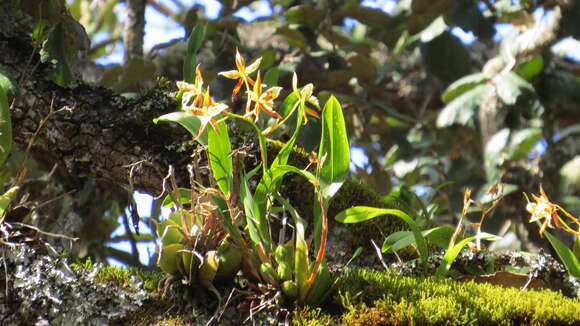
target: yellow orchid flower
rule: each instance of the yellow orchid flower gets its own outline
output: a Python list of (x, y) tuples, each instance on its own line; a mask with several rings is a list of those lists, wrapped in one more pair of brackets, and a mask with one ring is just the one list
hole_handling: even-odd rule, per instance
[(192, 105), (192, 103), (195, 99), (203, 94), (203, 80), (200, 69), (200, 65), (197, 65), (195, 72), (196, 77), (195, 78), (194, 84), (186, 83), (188, 82), (178, 81), (176, 82), (178, 89), (183, 92), (182, 95), (182, 107), (184, 107)]
[(218, 132), (220, 131), (214, 118), (229, 107), (225, 104), (221, 103), (217, 103), (211, 98), (209, 88), (208, 86), (207, 90), (195, 98), (195, 99), (191, 105), (184, 107), (186, 112), (196, 116), (200, 119), (201, 123), (198, 134), (195, 139), (197, 139), (204, 133), (209, 123), (215, 131)]
[(243, 84), (245, 84), (248, 89), (250, 85), (254, 85), (254, 81), (252, 79), (249, 75), (250, 74), (257, 70), (261, 62), (262, 58), (258, 58), (255, 62), (250, 65), (246, 67), (246, 63), (244, 58), (239, 53), (238, 49), (236, 49), (236, 53), (235, 62), (237, 70), (232, 70), (218, 73), (223, 76), (229, 79), (237, 79), (238, 81), (234, 88), (232, 92), (232, 98), (236, 97)]
[(320, 116), (317, 111), (312, 109), (307, 106), (307, 104), (311, 104), (319, 110), (320, 110), (320, 107), (318, 99), (312, 95), (314, 87), (312, 83), (305, 85), (299, 92), (297, 87), (298, 83), (297, 75), (298, 74), (294, 73), (292, 83), (293, 88), (293, 92), (298, 96), (300, 101), (304, 103), (305, 107), (304, 108), (304, 124), (308, 123), (308, 115), (310, 115), (320, 119)]
[(279, 95), (282, 88), (280, 87), (272, 87), (267, 90), (263, 93), (262, 89), (264, 85), (261, 82), (260, 72), (258, 72), (252, 91), (248, 91), (249, 97), (250, 100), (255, 103), (254, 105), (254, 109), (246, 113), (245, 117), (253, 115), (256, 122), (258, 120), (260, 111), (263, 111), (268, 114), (278, 119), (283, 118), (273, 110), (274, 101)]
[[(540, 184), (540, 196), (537, 196), (531, 193), (531, 196), (535, 202), (531, 202), (525, 193), (524, 194), (528, 203), (526, 206), (526, 210), (531, 214), (530, 223), (544, 220), (540, 229), (539, 233), (542, 237), (544, 232), (548, 228), (554, 228), (553, 221), (556, 227), (564, 230), (569, 233), (579, 236), (580, 235), (580, 221), (566, 211), (560, 206), (551, 202)], [(577, 226), (579, 230), (577, 231), (571, 228), (559, 214), (558, 211), (562, 211), (566, 217), (567, 217)]]

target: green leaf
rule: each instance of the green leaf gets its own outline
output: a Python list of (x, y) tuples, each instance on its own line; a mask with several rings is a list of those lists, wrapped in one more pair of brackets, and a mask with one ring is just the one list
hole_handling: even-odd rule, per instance
[(309, 5), (299, 5), (290, 8), (284, 12), (288, 24), (298, 24), (306, 26), (313, 30), (316, 30), (321, 22), (325, 15), (323, 11), (315, 8)]
[[(180, 200), (182, 204), (189, 204), (191, 201), (191, 189), (185, 188), (179, 188), (179, 190)], [(163, 208), (164, 207), (170, 207), (178, 204), (176, 203), (175, 203), (171, 197), (171, 195), (167, 195), (164, 199), (162, 203)]]
[(573, 245), (572, 250), (577, 259), (580, 261), (580, 238), (577, 238)]
[(208, 151), (211, 169), (212, 169), (213, 176), (217, 182), (218, 186), (223, 193), (228, 196), (232, 188), (233, 172), (233, 164), (231, 155), (232, 149), (228, 131), (228, 127), (225, 121), (218, 124), (219, 132), (209, 127), (208, 138)]
[(285, 38), (291, 46), (299, 48), (305, 50), (306, 48), (307, 40), (305, 36), (298, 30), (290, 28), (286, 26), (281, 26), (276, 29), (276, 34), (277, 34)]
[(163, 247), (171, 244), (180, 243), (184, 238), (183, 234), (180, 231), (180, 225), (172, 219), (166, 219), (157, 224), (157, 228), (158, 236), (161, 240)]
[(383, 253), (387, 253), (391, 251), (395, 252), (408, 246), (414, 243), (414, 236), (412, 232), (408, 231), (400, 231), (393, 233), (386, 237), (383, 243), (381, 250)]
[(74, 81), (74, 76), (71, 67), (70, 56), (67, 46), (65, 30), (63, 23), (57, 23), (49, 33), (47, 39), (44, 43), (40, 53), (41, 62), (48, 62), (52, 64), (53, 68), (50, 75), (51, 79), (57, 84), (62, 87), (69, 87)]
[(204, 40), (206, 27), (205, 24), (197, 23), (193, 29), (188, 39), (187, 44), (187, 53), (184, 59), (183, 68), (183, 80), (189, 83), (193, 83), (195, 79), (195, 71), (197, 59), (197, 53), (202, 44), (203, 40)]
[(279, 74), (279, 69), (278, 67), (274, 67), (270, 69), (269, 69), (265, 76), (264, 77), (263, 82), (264, 80), (264, 84), (268, 85), (268, 87), (272, 87), (278, 84)]
[[(152, 120), (155, 124), (159, 121), (171, 121), (179, 123), (182, 126), (195, 138), (198, 135), (201, 122), (199, 118), (185, 112), (180, 111), (178, 112), (173, 112)], [(208, 145), (208, 133), (205, 133), (196, 139), (200, 144), (204, 145)]]
[(431, 22), (431, 24), (421, 31), (420, 36), (420, 40), (424, 43), (429, 42), (435, 38), (439, 36), (446, 31), (447, 31), (448, 27), (444, 20), (443, 16), (439, 16), (439, 17)]
[(530, 151), (534, 148), (537, 143), (542, 137), (542, 128), (527, 128), (521, 130), (513, 131), (511, 135), (509, 145), (507, 149), (508, 153), (508, 159), (513, 160), (526, 159)]
[(472, 72), (471, 60), (468, 52), (460, 41), (447, 30), (430, 41), (422, 44), (420, 48), (422, 57), (428, 71), (438, 77), (443, 83), (448, 84)]
[[(58, 20), (60, 21), (51, 28), (40, 52), (41, 62), (50, 62), (53, 66), (50, 76), (53, 81), (60, 86), (65, 87), (71, 87), (75, 81), (75, 77), (72, 69), (77, 59), (78, 51), (85, 53), (89, 50), (90, 42), (84, 27), (69, 15), (59, 14)], [(46, 19), (46, 17), (41, 18)]]
[(450, 269), (453, 263), (463, 248), (470, 242), (478, 238), (484, 240), (490, 240), (494, 241), (502, 238), (486, 233), (482, 233), (477, 236), (472, 236), (464, 239), (450, 248), (448, 248), (443, 258), (443, 260), (437, 269), (435, 273), (436, 277), (441, 277), (445, 276)]
[(13, 81), (3, 74), (1, 68), (0, 69), (0, 88), (3, 88), (4, 91), (7, 99), (9, 101), (14, 98), (16, 98), (20, 96), (20, 91), (16, 84)]
[(249, 184), (249, 179), (260, 167), (260, 165), (249, 173), (243, 175), (240, 190), (240, 196), (244, 209), (246, 217), (246, 222), (250, 238), (254, 244), (262, 243), (265, 248), (269, 248), (271, 242), (270, 235), (268, 231), (268, 222), (265, 218), (257, 202), (251, 192)]
[(482, 99), (492, 91), (492, 86), (485, 84), (477, 86), (453, 99), (449, 104), (447, 104), (439, 114), (437, 121), (437, 127), (442, 128), (451, 126), (455, 124), (464, 125), (475, 127), (474, 121), (476, 115), (476, 111), (479, 106)]
[[(415, 243), (413, 232), (408, 231), (399, 231), (388, 236), (383, 243), (382, 250), (383, 254), (390, 251), (397, 251), (414, 243)], [(424, 238), (443, 249), (447, 248), (450, 240), (454, 232), (455, 228), (448, 226), (441, 226), (426, 230), (421, 232)]]
[(494, 183), (496, 179), (497, 181), (498, 166), (502, 164), (503, 160), (502, 153), (507, 145), (509, 141), (510, 131), (508, 128), (504, 128), (492, 136), (485, 145), (484, 154), (484, 165), (486, 170), (487, 178), (490, 183)]
[(278, 180), (283, 177), (286, 173), (290, 172), (298, 174), (304, 177), (308, 180), (312, 182), (314, 182), (317, 180), (315, 175), (305, 170), (302, 170), (293, 166), (287, 165), (278, 165), (280, 166), (276, 166), (273, 170), (273, 174), (277, 176), (274, 180), (274, 181)]
[(228, 230), (229, 234), (234, 240), (237, 245), (241, 248), (246, 248), (246, 243), (239, 231), (237, 226), (238, 225), (234, 226), (232, 218), (230, 214), (230, 211), (226, 201), (222, 197), (217, 194), (213, 193), (211, 196), (214, 202), (218, 206), (218, 211), (221, 217), (224, 224)]
[(380, 10), (379, 9), (371, 8), (356, 4), (351, 4), (344, 6), (342, 11), (345, 16), (353, 18), (368, 26), (378, 28), (385, 28), (392, 21), (391, 16)]
[(10, 203), (14, 200), (17, 193), (18, 193), (19, 187), (16, 186), (11, 188), (10, 189), (0, 196), (0, 220), (4, 215)]
[(347, 133), (341, 106), (337, 99), (332, 95), (325, 105), (322, 114), (322, 134), (320, 144), (319, 159), (324, 159), (320, 174), (320, 180), (322, 193), (325, 200), (329, 200), (340, 188), (347, 177), (350, 164), (350, 151)]
[[(260, 180), (255, 192), (254, 197), (261, 210), (265, 210), (267, 195), (271, 190), (277, 188), (277, 187), (281, 181), (282, 176), (291, 171), (277, 168), (281, 166), (285, 166), (296, 142), (302, 123), (302, 113), (303, 107), (298, 107), (293, 135), (284, 145), (280, 150), (269, 168)], [(297, 101), (298, 99), (296, 95), (292, 92), (285, 100), (283, 106), (283, 114), (287, 115), (291, 113), (291, 108), (287, 108), (291, 105), (298, 105)]]
[(455, 228), (451, 226), (439, 226), (429, 230), (423, 231), (423, 234), (427, 240), (434, 244), (440, 248), (444, 249), (448, 248), (451, 239), (455, 230)]
[(443, 258), (443, 260), (437, 269), (435, 275), (439, 277), (442, 277), (446, 275), (454, 261), (465, 245), (471, 241), (476, 239), (475, 235), (464, 239), (447, 250)]
[(522, 78), (527, 81), (531, 80), (542, 72), (543, 68), (544, 61), (542, 55), (537, 55), (531, 59), (522, 63), (515, 68), (514, 72)]
[(572, 251), (563, 243), (555, 237), (548, 232), (546, 230), (544, 233), (552, 246), (555, 250), (559, 258), (561, 259), (569, 274), (577, 278), (580, 278), (580, 261)]
[(488, 81), (490, 79), (481, 73), (475, 73), (461, 78), (450, 85), (441, 96), (441, 100), (445, 103), (449, 103), (454, 99), (464, 93)]
[(166, 273), (171, 274), (175, 274), (178, 272), (177, 265), (177, 255), (179, 251), (183, 249), (184, 246), (180, 244), (172, 244), (162, 247), (161, 251), (159, 255), (157, 263), (160, 268)]
[(415, 221), (411, 217), (401, 210), (369, 207), (365, 206), (358, 206), (349, 208), (341, 212), (335, 216), (335, 220), (344, 223), (359, 223), (383, 215), (393, 215), (398, 217), (408, 224), (415, 238), (415, 242), (420, 255), (421, 262), (425, 265), (428, 257), (428, 249), (424, 238)]
[(495, 81), (497, 93), (502, 102), (507, 105), (515, 105), (520, 96), (535, 94), (535, 92), (532, 85), (513, 72), (509, 72), (504, 74), (503, 74), (497, 79)]
[(8, 101), (3, 87), (0, 84), (0, 167), (2, 167), (4, 163), (7, 159), (11, 151), (12, 147), (12, 128), (11, 119)]

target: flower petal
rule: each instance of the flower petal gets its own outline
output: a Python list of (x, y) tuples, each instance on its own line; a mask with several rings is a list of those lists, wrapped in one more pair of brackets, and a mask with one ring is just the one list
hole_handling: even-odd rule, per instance
[(250, 74), (258, 69), (261, 63), (262, 59), (262, 57), (261, 57), (256, 60), (250, 65), (246, 67), (245, 68), (245, 73), (246, 75)]
[(241, 74), (236, 70), (229, 70), (231, 71), (227, 71), (218, 73), (218, 75), (220, 75), (230, 79), (236, 79), (241, 78)]

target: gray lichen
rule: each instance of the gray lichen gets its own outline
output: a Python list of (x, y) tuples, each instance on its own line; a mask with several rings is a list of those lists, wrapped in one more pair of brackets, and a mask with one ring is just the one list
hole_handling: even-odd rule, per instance
[(2, 245), (0, 260), (0, 325), (108, 325), (110, 321), (124, 316), (129, 312), (138, 309), (149, 296), (137, 278), (132, 278), (129, 288), (121, 288), (112, 284), (106, 284), (96, 281), (96, 277), (101, 267), (98, 265), (89, 270), (73, 271), (69, 266), (65, 257), (55, 252), (51, 254), (43, 253), (41, 249), (23, 244), (12, 247)]

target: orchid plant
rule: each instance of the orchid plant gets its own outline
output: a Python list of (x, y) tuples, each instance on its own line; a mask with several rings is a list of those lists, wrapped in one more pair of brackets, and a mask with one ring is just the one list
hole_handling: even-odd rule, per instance
[[(277, 100), (282, 93), (282, 87), (266, 85), (262, 82), (259, 58), (249, 66), (237, 50), (235, 61), (236, 69), (218, 74), (223, 77), (238, 80), (232, 92), (232, 98), (246, 93), (245, 114), (237, 114), (228, 110), (226, 104), (214, 102), (209, 87), (205, 89), (199, 65), (195, 70), (195, 80), (178, 82), (181, 111), (163, 115), (154, 121), (175, 121), (188, 130), (195, 140), (206, 147), (212, 181), (210, 186), (203, 186), (201, 182), (192, 182), (192, 189), (179, 189), (174, 185), (171, 199), (167, 199), (167, 205), (175, 204), (179, 210), (161, 223), (158, 230), (162, 243), (159, 264), (166, 272), (187, 277), (188, 280), (213, 281), (216, 275), (231, 277), (231, 273), (241, 268), (244, 276), (257, 288), (275, 288), (289, 300), (309, 304), (319, 304), (328, 297), (334, 284), (325, 259), (328, 229), (327, 209), (332, 198), (347, 177), (350, 159), (348, 139), (340, 103), (332, 95), (327, 101), (320, 115), (318, 99), (313, 95), (314, 85), (308, 84), (299, 89), (297, 74), (293, 74), (292, 83), (293, 89), (282, 103), (283, 110), (277, 110)], [(298, 167), (287, 164), (302, 126), (308, 122), (308, 115), (322, 120), (322, 130), (319, 152), (310, 154), (310, 164), (306, 167)], [(307, 179), (314, 189), (314, 210), (310, 219), (302, 218), (289, 199), (285, 198), (279, 190), (286, 173), (295, 173)], [(259, 165), (250, 170), (243, 164), (243, 150), (232, 150), (229, 119), (243, 121), (253, 127), (258, 140), (261, 160)], [(281, 148), (272, 161), (268, 161), (268, 136), (289, 121), (295, 121), (292, 136)], [(258, 123), (263, 112), (270, 118), (270, 125), (263, 130)], [(307, 241), (308, 221), (313, 221), (313, 244)], [(227, 248), (233, 248), (242, 256), (238, 259), (224, 254), (233, 252)], [(210, 243), (205, 247), (198, 245), (203, 242)], [(227, 262), (235, 266), (221, 266)], [(207, 268), (212, 270), (208, 277)]]

